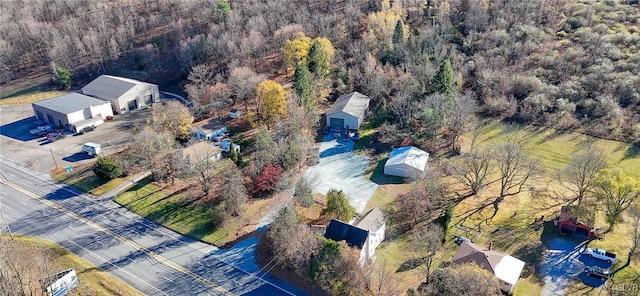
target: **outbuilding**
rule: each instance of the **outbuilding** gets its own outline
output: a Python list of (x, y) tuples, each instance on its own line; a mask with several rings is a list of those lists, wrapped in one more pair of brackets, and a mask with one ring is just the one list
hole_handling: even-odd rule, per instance
[(352, 92), (352, 93), (341, 95), (327, 112), (326, 115), (326, 126), (336, 128), (359, 129), (364, 119), (369, 106), (370, 98), (358, 92)]
[(89, 125), (98, 125), (103, 123), (107, 116), (113, 116), (113, 114), (110, 102), (94, 98), (78, 93), (68, 93), (41, 101), (32, 103), (32, 107), (36, 118), (48, 123), (53, 126), (72, 129), (76, 132)]
[(418, 148), (411, 146), (404, 146), (406, 147), (394, 148), (384, 166), (384, 174), (414, 179), (419, 178), (423, 174), (427, 164), (429, 156), (430, 154)]
[(159, 90), (157, 85), (126, 78), (107, 75), (101, 75), (82, 88), (82, 93), (99, 99), (111, 102), (113, 111), (118, 114), (125, 113), (129, 111), (138, 109), (159, 101), (160, 99)]

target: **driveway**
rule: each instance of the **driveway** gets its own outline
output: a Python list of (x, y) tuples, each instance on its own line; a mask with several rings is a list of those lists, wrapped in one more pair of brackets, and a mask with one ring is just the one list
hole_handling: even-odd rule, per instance
[(114, 153), (120, 148), (128, 144), (131, 139), (131, 129), (135, 126), (140, 126), (145, 123), (151, 110), (139, 110), (116, 116), (114, 121), (104, 123), (96, 128), (96, 130), (82, 135), (69, 135), (65, 138), (49, 144), (44, 137), (35, 137), (28, 132), (37, 126), (36, 120), (30, 103), (13, 106), (4, 106), (0, 112), (0, 151), (2, 155), (21, 165), (42, 173), (49, 173), (54, 166), (63, 167), (80, 164), (91, 160), (84, 153), (80, 153), (81, 146), (87, 142), (93, 142), (101, 144), (103, 153), (107, 155)]
[(350, 203), (359, 213), (363, 212), (368, 201), (376, 190), (378, 185), (363, 177), (370, 162), (368, 157), (361, 155), (357, 155), (353, 153), (353, 141), (345, 141), (342, 139), (335, 139), (330, 135), (324, 137), (324, 141), (321, 143), (319, 151), (320, 156), (318, 164), (307, 169), (305, 176), (313, 188), (314, 192), (325, 194), (331, 189), (336, 189), (343, 190), (348, 197)]
[(604, 261), (592, 258), (582, 255), (582, 250), (583, 246), (576, 240), (571, 237), (561, 236), (555, 236), (544, 242), (547, 249), (543, 255), (543, 259), (540, 265), (540, 276), (543, 286), (542, 295), (562, 295), (564, 290), (570, 286), (574, 280), (579, 280), (584, 284), (594, 288), (603, 287), (604, 281), (598, 278), (585, 275), (583, 272), (586, 266), (596, 266), (604, 268), (608, 268), (612, 265)]

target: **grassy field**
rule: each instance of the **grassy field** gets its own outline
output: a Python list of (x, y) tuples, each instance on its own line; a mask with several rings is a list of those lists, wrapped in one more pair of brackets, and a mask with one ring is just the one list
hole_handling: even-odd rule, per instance
[[(14, 242), (21, 248), (25, 249), (32, 248), (44, 248), (50, 251), (53, 255), (53, 259), (52, 266), (60, 270), (71, 268), (75, 268), (80, 283), (72, 295), (143, 295), (143, 294), (112, 276), (107, 273), (102, 271), (74, 254), (59, 246), (49, 241), (39, 239), (31, 237), (19, 236), (15, 236)], [(2, 235), (2, 240), (10, 240), (9, 236)]]
[[(481, 245), (488, 244), (491, 240), (497, 250), (510, 254), (535, 265), (542, 260), (542, 252), (546, 249), (542, 243), (547, 238), (558, 234), (551, 224), (544, 226), (531, 223), (538, 217), (545, 214), (548, 220), (558, 214), (556, 209), (541, 211), (537, 206), (543, 202), (534, 192), (525, 191), (517, 196), (509, 197), (502, 202), (496, 216), (487, 223), (486, 218), (494, 211), (492, 207), (461, 222), (464, 213), (477, 207), (484, 200), (471, 198), (455, 207), (455, 215), (450, 233), (465, 236)], [(569, 161), (573, 153), (590, 145), (603, 151), (610, 166), (619, 168), (633, 178), (640, 179), (640, 147), (624, 143), (590, 137), (579, 133), (563, 132), (536, 126), (527, 126), (520, 129), (506, 128), (498, 122), (493, 121), (485, 124), (477, 144), (481, 147), (499, 143), (515, 133), (520, 137), (527, 140), (526, 151), (530, 156), (541, 159), (546, 171), (544, 176), (533, 183), (533, 187), (555, 189), (554, 184), (553, 172), (565, 166)], [(399, 268), (413, 252), (409, 240), (409, 233), (394, 237), (392, 223), (387, 232), (389, 239), (378, 248), (376, 260), (386, 260), (390, 268)], [(397, 180), (388, 180), (380, 185), (367, 205), (367, 209), (376, 206), (383, 208), (391, 208), (396, 196), (408, 191), (416, 183), (398, 184)], [(615, 231), (606, 235), (605, 239), (592, 242), (592, 246), (605, 248), (617, 252), (622, 263), (626, 260), (630, 227), (624, 223), (617, 226)], [(514, 295), (539, 295), (542, 290), (542, 283), (534, 273), (520, 280)], [(637, 261), (616, 275), (617, 282), (631, 282), (637, 278), (640, 271)], [(395, 272), (395, 276), (402, 279), (404, 287), (415, 287), (420, 284), (421, 276), (415, 271)], [(587, 291), (582, 283), (578, 281), (572, 284), (566, 293), (574, 295), (585, 293), (589, 295), (597, 293), (606, 294), (597, 290)], [(386, 156), (382, 155), (372, 165), (366, 177), (373, 180), (386, 160)], [(441, 260), (449, 260), (456, 248), (449, 242)], [(464, 135), (463, 140), (463, 152), (468, 151), (471, 135)], [(489, 197), (496, 188), (487, 188), (483, 194)], [(604, 225), (604, 218), (599, 215), (596, 221), (597, 225)], [(445, 183), (454, 184), (452, 178), (444, 178)], [(455, 186), (450, 188), (455, 191)]]
[(258, 222), (259, 217), (258, 213), (268, 207), (270, 200), (266, 199), (253, 200), (248, 204), (240, 217), (229, 218), (227, 223), (218, 228), (210, 224), (211, 218), (210, 208), (201, 202), (195, 201), (182, 190), (175, 192), (160, 188), (151, 183), (149, 179), (145, 179), (127, 191), (117, 197), (115, 201), (138, 214), (185, 235), (219, 246), (223, 246), (247, 233), (251, 232), (250, 228)]
[(98, 196), (103, 195), (126, 181), (126, 178), (118, 178), (110, 180), (102, 179), (95, 175), (91, 169), (91, 166), (80, 166), (74, 168), (74, 172), (70, 174), (63, 169), (52, 170), (51, 176), (54, 180), (71, 186), (83, 192), (86, 192)]
[(0, 99), (0, 106), (4, 106), (17, 105), (31, 103), (50, 98), (66, 93), (63, 91), (56, 91), (58, 90), (50, 91), (43, 91), (41, 92), (37, 90), (32, 92), (26, 93), (20, 93), (15, 96)]

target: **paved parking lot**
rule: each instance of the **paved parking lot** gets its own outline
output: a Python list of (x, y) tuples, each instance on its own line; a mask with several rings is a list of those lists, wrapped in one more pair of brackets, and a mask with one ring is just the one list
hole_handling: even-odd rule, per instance
[(31, 104), (13, 106), (4, 106), (0, 111), (0, 154), (16, 163), (43, 173), (49, 173), (54, 166), (63, 167), (75, 165), (92, 160), (79, 151), (85, 142), (93, 142), (101, 144), (103, 152), (107, 155), (115, 152), (120, 147), (126, 145), (131, 139), (131, 128), (143, 125), (150, 114), (151, 110), (140, 110), (120, 115), (116, 115), (114, 121), (104, 123), (96, 128), (96, 130), (82, 135), (76, 135), (68, 134), (66, 138), (48, 144), (44, 137), (35, 137), (28, 132), (37, 126), (36, 121)]

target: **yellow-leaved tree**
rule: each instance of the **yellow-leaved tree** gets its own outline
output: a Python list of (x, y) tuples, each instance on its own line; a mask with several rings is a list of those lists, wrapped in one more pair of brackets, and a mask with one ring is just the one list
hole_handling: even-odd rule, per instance
[(403, 36), (409, 36), (409, 29), (404, 20), (404, 12), (400, 4), (396, 3), (390, 4), (389, 0), (382, 0), (382, 7), (381, 11), (369, 14), (366, 19), (367, 29), (363, 34), (363, 41), (372, 46), (376, 44), (385, 44), (391, 41), (395, 31), (399, 20), (400, 20), (403, 31)]
[(192, 124), (195, 118), (191, 115), (191, 111), (183, 104), (177, 101), (169, 101), (162, 103), (154, 104), (153, 107), (151, 116), (148, 120), (149, 125), (157, 132), (168, 132), (175, 136), (176, 140), (185, 141), (189, 139), (191, 134)]
[(266, 122), (270, 123), (280, 118), (283, 118), (287, 113), (287, 103), (284, 89), (280, 84), (272, 80), (265, 80), (258, 85), (256, 91), (259, 104), (259, 111), (261, 116)]
[(312, 41), (310, 37), (306, 36), (303, 32), (297, 32), (295, 38), (291, 40), (286, 40), (281, 50), (284, 56), (284, 61), (286, 65), (287, 69), (287, 75), (291, 76), (294, 73), (297, 62), (306, 62), (308, 57), (308, 53), (311, 46)]

